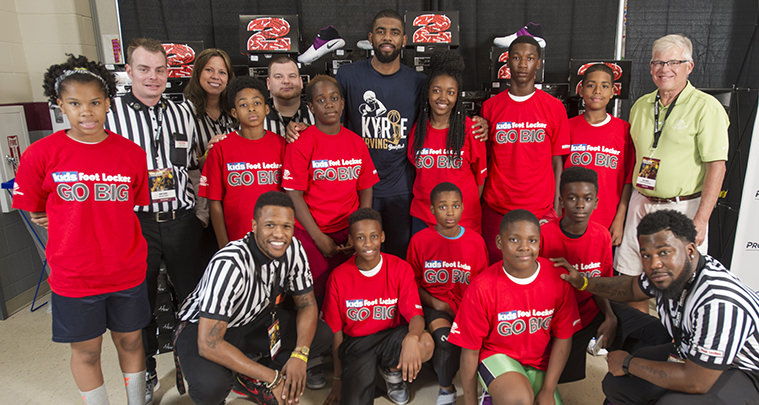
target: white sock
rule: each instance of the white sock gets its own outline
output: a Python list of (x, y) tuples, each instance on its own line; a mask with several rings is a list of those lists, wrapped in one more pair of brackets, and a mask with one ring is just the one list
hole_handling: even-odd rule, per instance
[(109, 402), (105, 386), (104, 384), (90, 391), (85, 392), (79, 391), (82, 398), (87, 405), (108, 405)]
[(145, 401), (146, 381), (146, 371), (144, 370), (136, 373), (123, 373), (124, 381), (127, 395), (128, 405), (144, 405)]

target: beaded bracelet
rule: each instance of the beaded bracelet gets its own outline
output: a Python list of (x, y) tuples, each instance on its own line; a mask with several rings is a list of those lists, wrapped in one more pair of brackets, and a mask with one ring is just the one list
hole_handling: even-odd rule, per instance
[(265, 384), (266, 388), (270, 390), (272, 390), (276, 388), (282, 381), (282, 375), (281, 375), (279, 370), (275, 370), (275, 376), (274, 380), (270, 383)]

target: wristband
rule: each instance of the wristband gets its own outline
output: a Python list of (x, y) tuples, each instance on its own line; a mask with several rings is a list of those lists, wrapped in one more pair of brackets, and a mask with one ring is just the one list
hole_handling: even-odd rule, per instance
[(332, 377), (334, 381), (341, 381), (341, 376), (334, 376)]
[(630, 376), (629, 367), (630, 362), (634, 355), (630, 354), (627, 356), (626, 356), (622, 363), (622, 369), (624, 373), (626, 376)]
[(585, 291), (588, 286), (588, 278), (585, 276), (583, 276), (583, 285), (579, 288), (577, 289), (580, 291)]
[(292, 352), (290, 357), (293, 358), (297, 358), (305, 362), (306, 364), (308, 361), (308, 357), (298, 352)]

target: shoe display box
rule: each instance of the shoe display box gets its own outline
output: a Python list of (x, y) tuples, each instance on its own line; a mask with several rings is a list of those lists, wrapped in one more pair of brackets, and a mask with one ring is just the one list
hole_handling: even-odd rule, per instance
[(426, 73), (430, 65), (430, 59), (433, 52), (437, 49), (449, 49), (450, 46), (443, 44), (436, 44), (434, 45), (421, 45), (407, 46), (402, 52), (401, 59), (402, 63), (407, 65), (413, 68), (417, 71)]

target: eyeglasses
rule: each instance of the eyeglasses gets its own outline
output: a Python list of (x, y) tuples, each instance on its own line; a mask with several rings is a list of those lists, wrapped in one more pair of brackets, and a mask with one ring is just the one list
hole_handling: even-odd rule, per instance
[(666, 65), (670, 67), (671, 68), (675, 68), (679, 66), (679, 65), (683, 63), (690, 62), (690, 60), (673, 60), (665, 61), (657, 60), (653, 60), (649, 62), (650, 66), (654, 68), (661, 68)]

